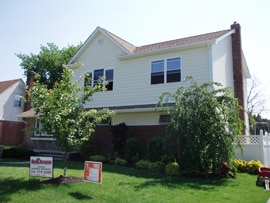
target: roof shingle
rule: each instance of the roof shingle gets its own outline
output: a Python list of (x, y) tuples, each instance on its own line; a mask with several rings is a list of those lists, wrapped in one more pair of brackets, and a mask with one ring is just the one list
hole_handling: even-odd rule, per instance
[(13, 79), (15, 80), (4, 81), (0, 82), (0, 93), (1, 93), (6, 90), (6, 89), (10, 87), (14, 84), (20, 80), (21, 79)]

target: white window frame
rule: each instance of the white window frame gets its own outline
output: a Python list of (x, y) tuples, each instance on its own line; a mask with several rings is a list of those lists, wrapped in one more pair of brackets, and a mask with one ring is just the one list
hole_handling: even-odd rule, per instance
[[(115, 70), (112, 66), (111, 68), (97, 68), (92, 70), (88, 72), (85, 73), (87, 74), (91, 74), (91, 87), (94, 87), (94, 83), (95, 83), (94, 79), (94, 75), (95, 71), (99, 70), (103, 70), (103, 76), (105, 77), (106, 71), (111, 70), (113, 71), (113, 76), (112, 80), (111, 80), (108, 82), (112, 81), (113, 85), (112, 84), (112, 89), (110, 90), (106, 90), (106, 84), (105, 86), (106, 78), (105, 79), (105, 81), (104, 79), (102, 86), (103, 84), (103, 91), (113, 91), (114, 89), (114, 80)], [(88, 84), (85, 83), (85, 79), (84, 82), (84, 86)]]
[(22, 97), (21, 99), (22, 95), (15, 93), (14, 96), (14, 106), (18, 107), (22, 107)]
[[(161, 58), (153, 60), (150, 61), (150, 85), (154, 85), (165, 84), (171, 83), (182, 82), (182, 57), (180, 56), (173, 56), (171, 57)], [(167, 82), (167, 61), (171, 59), (175, 59), (178, 58), (180, 59), (180, 81), (171, 82)], [(158, 61), (164, 61), (164, 83), (160, 83), (152, 84), (152, 64), (153, 62), (157, 62)]]
[(52, 137), (53, 135), (54, 134), (49, 134), (43, 129), (43, 125), (38, 117), (35, 119), (35, 125), (34, 136), (38, 136), (43, 137), (41, 136), (46, 137)]

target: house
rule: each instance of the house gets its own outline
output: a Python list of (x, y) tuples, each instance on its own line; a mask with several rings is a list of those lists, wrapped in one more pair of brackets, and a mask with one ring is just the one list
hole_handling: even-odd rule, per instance
[(21, 144), (22, 137), (23, 119), (16, 116), (24, 111), (24, 103), (22, 98), (25, 94), (25, 82), (21, 79), (13, 79), (15, 80), (1, 81), (0, 84), (0, 144), (9, 145), (17, 145)]
[[(101, 77), (105, 76), (107, 83), (103, 84), (103, 91), (95, 93), (91, 102), (85, 105), (86, 109), (96, 108), (97, 109), (106, 107), (115, 112), (109, 122), (96, 126), (95, 137), (98, 150), (105, 154), (112, 154), (111, 132), (108, 124), (114, 125), (125, 123), (128, 127), (128, 136), (135, 136), (139, 138), (145, 150), (149, 138), (154, 136), (163, 135), (168, 121), (168, 115), (161, 109), (156, 108), (160, 95), (165, 91), (175, 92), (180, 85), (183, 85), (183, 79), (188, 75), (192, 75), (195, 80), (200, 84), (207, 82), (219, 82), (225, 87), (231, 87), (234, 94), (243, 108), (243, 110), (240, 114), (241, 119), (248, 125), (248, 118), (246, 112), (247, 106), (246, 81), (250, 75), (242, 49), (241, 44), (241, 29), (239, 23), (233, 23), (229, 29), (183, 38), (141, 46), (136, 46), (130, 43), (101, 27), (97, 27), (84, 43), (68, 64), (68, 66), (81, 61), (84, 65), (74, 73), (74, 81), (87, 74), (92, 78), (91, 82), (81, 80), (80, 86), (90, 85), (94, 86)], [(35, 137), (36, 142), (45, 141), (46, 137), (41, 138)]]
[[(111, 119), (111, 124), (114, 125), (124, 122), (129, 126), (142, 126), (145, 130), (145, 126), (159, 126), (167, 122), (166, 114), (161, 110), (157, 111), (156, 106), (162, 93), (167, 91), (171, 92), (175, 92), (179, 85), (183, 85), (182, 80), (188, 75), (192, 75), (195, 80), (199, 83), (210, 82), (219, 82), (225, 87), (231, 87), (235, 95), (243, 109), (247, 110), (246, 83), (246, 79), (250, 77), (249, 72), (241, 46), (241, 40), (240, 25), (237, 23), (233, 23), (230, 29), (184, 38), (142, 46), (135, 46), (112, 33), (98, 26), (70, 61), (69, 65), (81, 61), (84, 65), (75, 74), (74, 78), (76, 79), (88, 73), (92, 79), (91, 84), (82, 81), (80, 85), (95, 85), (100, 76), (105, 76), (108, 83), (104, 87), (104, 91), (96, 93), (92, 102), (87, 104), (85, 108), (99, 108), (106, 107), (112, 110), (116, 113)], [(244, 110), (240, 116), (248, 125), (248, 120), (247, 115)]]
[(23, 112), (24, 108), (24, 103), (22, 99), (23, 96), (24, 98), (25, 92), (25, 84), (23, 80), (21, 79), (14, 79), (16, 80), (12, 80), (4, 81), (0, 82), (0, 120), (17, 121), (22, 121), (22, 119), (16, 117), (19, 113)]

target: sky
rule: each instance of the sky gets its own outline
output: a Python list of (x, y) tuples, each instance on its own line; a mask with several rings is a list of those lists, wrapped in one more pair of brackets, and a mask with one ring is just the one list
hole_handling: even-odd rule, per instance
[[(263, 94), (264, 98), (270, 100), (270, 60), (268, 60), (270, 43), (269, 37), (270, 35), (270, 0), (264, 0), (251, 1), (243, 0), (228, 0), (224, 1), (210, 0), (191, 0), (187, 1), (175, 0), (139, 0), (133, 1), (117, 0), (17, 0), (0, 0), (0, 51), (1, 63), (0, 68), (1, 72), (0, 77), (0, 81), (22, 78), (25, 82), (26, 79), (23, 75), (23, 70), (20, 66), (21, 61), (15, 54), (38, 54), (40, 50), (40, 46), (51, 42), (55, 44), (60, 48), (78, 44), (85, 41), (92, 32), (99, 26), (106, 29), (136, 46), (138, 46), (185, 37), (217, 31), (229, 29), (231, 24), (236, 21), (241, 25), (242, 43), (242, 47), (252, 78), (255, 78), (256, 84)], [(263, 117), (270, 118), (270, 102), (265, 104), (266, 109), (262, 114)]]

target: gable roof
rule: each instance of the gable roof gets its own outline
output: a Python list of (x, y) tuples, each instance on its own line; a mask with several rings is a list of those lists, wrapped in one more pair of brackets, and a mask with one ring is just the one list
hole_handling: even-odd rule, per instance
[(10, 87), (17, 82), (21, 80), (22, 79), (13, 79), (15, 80), (4, 81), (0, 82), (0, 93), (4, 92), (6, 89)]
[(235, 32), (231, 29), (204, 34), (188, 37), (172, 40), (141, 46), (135, 46), (132, 44), (112, 33), (103, 28), (99, 27), (98, 26), (95, 30), (88, 38), (77, 52), (73, 57), (68, 64), (70, 64), (74, 62), (84, 51), (99, 33), (103, 33), (106, 36), (120, 48), (124, 51), (124, 55), (120, 56), (121, 58), (126, 57), (133, 56), (156, 51), (165, 50), (172, 48), (186, 47), (191, 46), (197, 45), (205, 43), (216, 43), (217, 41), (225, 36), (229, 35)]

